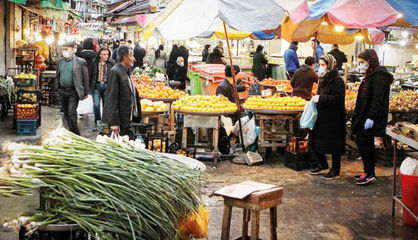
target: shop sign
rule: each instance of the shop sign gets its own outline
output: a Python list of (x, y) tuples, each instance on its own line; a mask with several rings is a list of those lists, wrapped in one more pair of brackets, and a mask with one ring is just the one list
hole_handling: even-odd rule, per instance
[(143, 29), (142, 30), (141, 26), (137, 25), (133, 26), (127, 26), (126, 29), (127, 32), (141, 32)]

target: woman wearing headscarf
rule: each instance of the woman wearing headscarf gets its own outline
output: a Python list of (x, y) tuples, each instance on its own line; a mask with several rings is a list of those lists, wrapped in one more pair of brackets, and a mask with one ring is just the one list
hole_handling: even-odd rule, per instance
[(185, 65), (185, 61), (183, 57), (179, 56), (176, 61), (176, 65), (174, 69), (173, 76), (169, 83), (172, 88), (177, 89), (184, 90), (186, 87), (186, 82), (188, 79), (187, 74), (187, 70)]
[(155, 56), (154, 67), (157, 67), (162, 69), (165, 70), (166, 65), (167, 55), (165, 51), (164, 50), (164, 46), (162, 45), (160, 45), (158, 49), (155, 52)]
[(210, 53), (209, 52), (210, 45), (208, 44), (207, 43), (204, 47), (203, 51), (202, 52), (202, 62), (206, 62), (207, 59)]
[(358, 60), (361, 70), (365, 75), (360, 85), (357, 97), (354, 113), (352, 120), (352, 131), (356, 136), (356, 144), (363, 162), (364, 168), (364, 172), (360, 175), (354, 177), (358, 185), (365, 185), (375, 181), (375, 152), (374, 137), (381, 137), (385, 136), (385, 130), (388, 118), (390, 85), (393, 81), (393, 77), (384, 66), (379, 66), (379, 59), (374, 49), (367, 49), (358, 54)]
[(183, 45), (179, 47), (179, 56), (183, 57), (184, 60), (184, 64), (187, 71), (188, 67), (188, 64), (189, 52)]
[(339, 178), (340, 172), (341, 157), (345, 152), (345, 108), (344, 104), (345, 98), (345, 88), (344, 83), (336, 68), (336, 60), (332, 55), (326, 54), (319, 57), (319, 63), (320, 67), (318, 71), (319, 79), (319, 84), (318, 95), (313, 96), (312, 99), (316, 104), (318, 115), (314, 127), (310, 136), (310, 146), (312, 147), (314, 156), (317, 161), (317, 167), (309, 172), (313, 175), (317, 175), (322, 174), (328, 170), (328, 166), (327, 159), (325, 154), (332, 154), (332, 167), (329, 172), (321, 178), (332, 179)]
[(258, 45), (256, 49), (256, 52), (254, 53), (253, 60), (252, 73), (253, 71), (254, 76), (256, 76), (259, 81), (261, 81), (265, 78), (266, 70), (266, 65), (268, 62), (263, 52), (263, 48), (265, 48), (261, 45)]
[(176, 67), (176, 61), (179, 55), (179, 49), (177, 45), (175, 44), (174, 44), (169, 56), (169, 59), (167, 65), (167, 69), (166, 74), (168, 75), (169, 79), (173, 79), (173, 76), (174, 70)]
[(211, 64), (226, 64), (224, 58), (223, 54), (222, 53), (219, 48), (214, 48), (212, 52), (213, 53), (210, 53), (207, 59), (206, 63)]

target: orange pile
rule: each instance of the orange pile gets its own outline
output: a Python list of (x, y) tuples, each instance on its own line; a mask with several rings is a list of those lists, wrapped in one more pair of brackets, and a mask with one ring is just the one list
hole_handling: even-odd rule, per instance
[(278, 80), (270, 78), (266, 78), (259, 84), (266, 85), (276, 86), (276, 89), (279, 91), (284, 91), (288, 92), (293, 91), (293, 88), (291, 87), (290, 80)]
[(284, 111), (302, 111), (307, 101), (302, 98), (298, 97), (281, 97), (277, 95), (269, 97), (265, 98), (263, 98), (260, 96), (253, 96), (248, 99), (247, 100), (244, 104), (244, 108), (251, 109), (266, 109)]
[(132, 75), (132, 79), (133, 79), (135, 83), (139, 84), (142, 83), (147, 84), (151, 82), (151, 78), (149, 76), (145, 74), (140, 74), (142, 75), (137, 76), (139, 75)]
[(137, 84), (136, 87), (139, 95), (144, 98), (173, 98), (177, 99), (182, 97), (185, 96), (185, 93), (179, 90), (175, 90), (167, 86), (164, 86), (163, 83), (157, 82), (159, 83), (147, 84)]

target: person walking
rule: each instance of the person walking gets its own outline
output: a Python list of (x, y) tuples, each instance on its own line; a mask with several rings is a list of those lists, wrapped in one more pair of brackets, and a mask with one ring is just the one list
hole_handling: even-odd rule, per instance
[(125, 39), (121, 39), (119, 42), (119, 45), (116, 45), (116, 47), (113, 51), (112, 55), (112, 59), (116, 62), (117, 62), (117, 52), (119, 47), (126, 44), (126, 43)]
[(318, 82), (318, 76), (313, 70), (313, 69), (315, 65), (315, 59), (310, 56), (305, 59), (305, 64), (304, 64), (294, 73), (293, 77), (290, 82), (293, 89), (292, 95), (295, 96), (301, 97), (308, 101), (310, 100), (312, 96), (312, 92), (313, 84)]
[(83, 41), (83, 50), (80, 52), (79, 57), (83, 58), (86, 62), (88, 64), (86, 65), (90, 67), (94, 60), (98, 55), (98, 54), (94, 47), (93, 39), (92, 38), (88, 38)]
[(340, 51), (339, 48), (338, 44), (333, 44), (333, 49), (327, 54), (331, 54), (336, 60), (336, 65), (338, 70), (342, 70), (342, 64), (346, 62), (347, 62), (347, 58), (344, 52)]
[(375, 152), (374, 137), (384, 137), (388, 118), (389, 106), (389, 100), (390, 86), (393, 81), (393, 75), (383, 66), (379, 66), (379, 59), (374, 49), (367, 49), (358, 54), (358, 60), (361, 70), (365, 75), (360, 85), (357, 97), (356, 104), (352, 121), (352, 132), (356, 137), (356, 144), (363, 162), (364, 170), (362, 174), (354, 177), (358, 185), (366, 185), (376, 180), (375, 169)]
[(127, 45), (121, 45), (118, 49), (118, 55), (117, 59), (118, 61), (109, 71), (107, 77), (107, 83), (108, 85), (105, 94), (105, 100), (103, 112), (102, 122), (109, 124), (112, 132), (118, 133), (122, 136), (127, 135), (131, 139), (135, 139), (135, 135), (130, 130), (131, 122), (139, 123), (141, 119), (141, 108), (138, 94), (133, 81), (130, 76), (130, 69), (133, 65), (135, 60), (133, 52), (133, 48)]
[(134, 68), (139, 67), (139, 68), (143, 68), (144, 57), (146, 56), (146, 52), (145, 48), (142, 47), (139, 42), (137, 42), (134, 49), (134, 55), (135, 59)]
[(318, 164), (316, 168), (310, 171), (310, 174), (315, 175), (321, 174), (328, 169), (327, 159), (325, 154), (332, 154), (332, 166), (328, 173), (321, 178), (326, 179), (335, 179), (340, 177), (341, 156), (345, 153), (345, 131), (346, 126), (345, 115), (345, 107), (344, 103), (345, 97), (345, 89), (344, 82), (337, 72), (335, 59), (332, 55), (326, 54), (319, 58), (320, 66), (318, 70), (319, 78), (319, 84), (318, 95), (313, 96), (312, 100), (317, 104), (318, 116), (311, 134), (310, 133), (309, 141), (313, 151), (313, 154), (316, 159)]
[(291, 41), (289, 48), (285, 51), (284, 55), (284, 59), (286, 67), (287, 75), (288, 75), (288, 79), (291, 79), (296, 71), (297, 70), (300, 68), (299, 60), (296, 52), (298, 48), (298, 42)]
[(314, 50), (315, 50), (315, 55), (314, 53), (316, 64), (314, 69), (316, 73), (317, 72), (319, 68), (319, 58), (324, 54), (324, 50), (322, 46), (320, 46), (320, 42), (318, 40), (314, 39), (311, 40), (311, 45)]
[(164, 51), (164, 47), (165, 46), (161, 45), (158, 47), (160, 48), (155, 51), (155, 56), (154, 67), (160, 68), (164, 70), (165, 73), (166, 66), (166, 62), (168, 57), (167, 56), (166, 52)]
[(170, 53), (169, 58), (167, 65), (167, 69), (166, 73), (169, 79), (173, 79), (173, 77), (174, 71), (177, 65), (176, 61), (179, 56), (180, 56), (180, 52), (178, 46), (175, 44), (174, 44)]
[(67, 42), (62, 45), (62, 51), (63, 57), (58, 62), (56, 73), (55, 87), (59, 93), (62, 109), (64, 114), (63, 118), (64, 126), (67, 125), (69, 130), (74, 133), (79, 135), (80, 133), (77, 122), (78, 118), (77, 113), (77, 109), (80, 99), (83, 100), (88, 97), (89, 89), (89, 77), (87, 64), (85, 60), (74, 55), (74, 42)]
[[(101, 120), (100, 107), (101, 106), (100, 102), (102, 101), (104, 105), (105, 96), (105, 92), (107, 87), (107, 74), (109, 70), (113, 67), (114, 61), (110, 58), (111, 52), (108, 48), (101, 48), (98, 53), (98, 57), (95, 59), (90, 68), (89, 74), (90, 78), (90, 90), (93, 94), (93, 106), (95, 118), (95, 122), (96, 124)], [(95, 125), (94, 132), (97, 128)]]
[(268, 62), (263, 52), (264, 47), (262, 45), (258, 45), (256, 49), (256, 51), (253, 56), (253, 62), (252, 71), (254, 75), (255, 76), (256, 76), (259, 81), (261, 81), (265, 78), (266, 72), (266, 65)]
[(204, 47), (203, 51), (202, 52), (202, 62), (206, 62), (207, 59), (210, 53), (209, 52), (210, 45), (208, 44), (207, 43)]

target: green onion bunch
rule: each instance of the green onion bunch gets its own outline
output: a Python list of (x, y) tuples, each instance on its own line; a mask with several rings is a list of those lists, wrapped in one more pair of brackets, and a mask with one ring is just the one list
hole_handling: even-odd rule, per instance
[(33, 191), (39, 188), (41, 200), (41, 208), (25, 221), (30, 225), (29, 230), (33, 232), (39, 226), (54, 223), (76, 223), (88, 232), (102, 239), (173, 239), (176, 234), (178, 221), (189, 213), (196, 210), (202, 203), (200, 188), (205, 181), (205, 175), (200, 170), (187, 168), (184, 164), (151, 151), (143, 149), (125, 140), (101, 139), (100, 143), (73, 134), (65, 129), (59, 129), (54, 132), (53, 136), (47, 139), (42, 146), (35, 146), (13, 143), (8, 145), (9, 158), (0, 170), (0, 197), (10, 197), (32, 195)]

